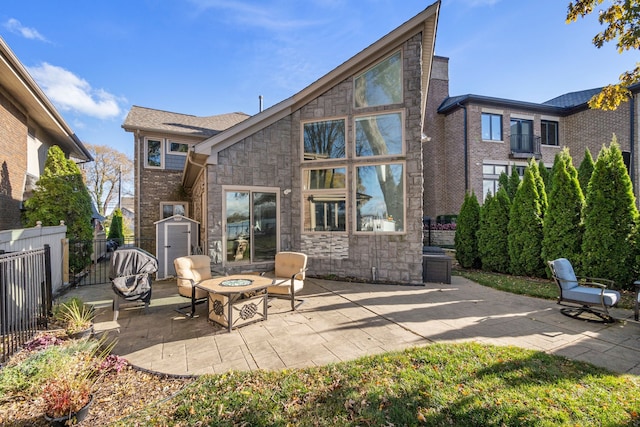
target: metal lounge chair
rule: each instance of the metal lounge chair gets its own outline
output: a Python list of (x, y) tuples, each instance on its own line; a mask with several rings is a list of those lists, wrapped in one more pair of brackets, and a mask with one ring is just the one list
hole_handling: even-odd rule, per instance
[(113, 300), (112, 306), (114, 315), (113, 321), (117, 321), (119, 315), (120, 301), (131, 302), (144, 304), (146, 312), (150, 303), (152, 287), (152, 280), (151, 275), (157, 272), (158, 268), (158, 262), (156, 257), (140, 248), (134, 247), (123, 247), (114, 251), (111, 256), (110, 273), (110, 277), (112, 284), (112, 288), (115, 294)]
[[(204, 290), (195, 287), (197, 284), (212, 277), (210, 264), (211, 260), (209, 256), (205, 255), (191, 255), (174, 259), (174, 264), (176, 275), (178, 290), (180, 295), (191, 300), (189, 305), (179, 307), (175, 310), (188, 317), (197, 317), (195, 314), (196, 305), (203, 303), (207, 301), (208, 293)], [(183, 310), (190, 308), (189, 313)]]
[[(615, 306), (620, 301), (620, 292), (608, 288), (613, 286), (614, 282), (607, 279), (580, 277), (576, 276), (571, 263), (564, 257), (548, 262), (555, 282), (559, 289), (560, 294), (558, 300), (558, 304), (563, 305), (561, 312), (565, 315), (574, 318), (607, 323), (612, 323), (616, 320), (609, 313), (608, 309)], [(585, 317), (579, 317), (584, 314), (588, 315)]]
[(274, 271), (263, 273), (263, 275), (273, 279), (274, 285), (267, 287), (268, 297), (285, 298), (291, 300), (291, 309), (294, 310), (302, 304), (304, 300), (296, 297), (296, 294), (303, 289), (307, 262), (307, 254), (296, 252), (278, 252), (275, 257)]

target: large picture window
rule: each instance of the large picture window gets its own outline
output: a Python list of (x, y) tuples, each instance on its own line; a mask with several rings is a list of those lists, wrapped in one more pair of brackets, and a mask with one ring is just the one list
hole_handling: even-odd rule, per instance
[(320, 160), (345, 158), (345, 119), (337, 119), (331, 120), (303, 123), (304, 160)]
[(399, 155), (403, 153), (402, 116), (400, 112), (395, 113), (383, 114), (360, 117), (355, 118), (355, 142), (356, 156), (370, 156)]
[(145, 159), (145, 166), (149, 168), (162, 168), (163, 166), (162, 144), (162, 140), (158, 139), (145, 139), (145, 150), (146, 154)]
[(361, 166), (356, 166), (356, 190), (355, 194), (356, 206), (356, 221), (357, 231), (376, 232), (404, 232), (404, 208), (405, 194), (404, 183), (404, 164), (396, 163), (385, 164)]
[(346, 231), (346, 168), (340, 168), (303, 170), (303, 227), (305, 232), (321, 231), (342, 232)]
[(227, 263), (246, 262), (257, 262), (273, 260), (278, 250), (278, 200), (277, 191), (247, 190), (239, 191), (225, 191), (226, 259)]
[(402, 76), (402, 57), (399, 51), (358, 76), (354, 80), (354, 99), (356, 108), (368, 107), (401, 103), (403, 99)]

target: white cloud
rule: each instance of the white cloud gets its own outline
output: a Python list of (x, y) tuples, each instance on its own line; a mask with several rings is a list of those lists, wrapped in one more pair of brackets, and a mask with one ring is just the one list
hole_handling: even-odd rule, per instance
[(36, 29), (23, 26), (17, 19), (11, 18), (4, 23), (4, 27), (8, 30), (13, 33), (18, 34), (28, 39), (38, 40), (43, 41), (48, 41), (44, 36), (39, 33)]
[(276, 5), (271, 5), (267, 3), (263, 3), (257, 6), (253, 3), (233, 0), (190, 0), (199, 10), (208, 10), (210, 9), (226, 11), (230, 14), (232, 20), (239, 25), (262, 28), (273, 31), (281, 31), (308, 27), (320, 24), (314, 20), (294, 19), (288, 19), (286, 10), (280, 8)]
[(45, 62), (35, 67), (28, 67), (29, 72), (56, 107), (64, 111), (70, 111), (89, 116), (102, 119), (114, 118), (121, 114), (119, 99), (115, 96), (101, 89), (93, 89), (87, 81), (64, 69)]

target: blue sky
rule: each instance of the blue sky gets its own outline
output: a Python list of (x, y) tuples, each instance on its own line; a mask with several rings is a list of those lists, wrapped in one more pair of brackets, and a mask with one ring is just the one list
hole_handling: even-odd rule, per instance
[[(259, 109), (258, 95), (263, 95), (265, 108), (293, 95), (429, 6), (430, 0), (211, 0), (119, 0), (65, 1), (5, 0), (0, 15), (0, 33), (82, 141), (100, 145), (109, 145), (132, 156), (134, 138), (120, 127), (132, 105), (203, 116), (239, 111), (254, 115)], [(449, 57), (450, 95), (477, 94), (539, 103), (564, 93), (599, 87), (617, 81), (621, 72), (632, 69), (639, 59), (638, 52), (619, 54), (611, 43), (598, 50), (590, 41), (601, 28), (595, 16), (568, 25), (564, 21), (569, 0), (442, 0), (435, 54)]]

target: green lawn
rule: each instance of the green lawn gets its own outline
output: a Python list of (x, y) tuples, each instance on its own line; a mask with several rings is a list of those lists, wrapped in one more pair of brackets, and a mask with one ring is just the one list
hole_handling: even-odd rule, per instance
[[(537, 278), (515, 276), (478, 270), (460, 269), (455, 269), (453, 273), (473, 281), (481, 285), (516, 294), (524, 295), (555, 300), (559, 294), (557, 286), (552, 280), (548, 280)], [(626, 290), (618, 290), (621, 294), (621, 300), (618, 305), (620, 308), (633, 309), (634, 305), (634, 292)]]
[(617, 375), (588, 364), (514, 347), (499, 347), (470, 343), (455, 345), (436, 344), (395, 353), (361, 358), (355, 361), (299, 370), (240, 372), (203, 376), (174, 398), (120, 421), (115, 425), (226, 426), (400, 426), (422, 425), (445, 426), (591, 426), (628, 426), (640, 424), (640, 378), (632, 375)]

